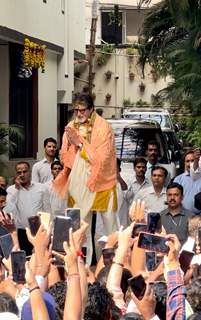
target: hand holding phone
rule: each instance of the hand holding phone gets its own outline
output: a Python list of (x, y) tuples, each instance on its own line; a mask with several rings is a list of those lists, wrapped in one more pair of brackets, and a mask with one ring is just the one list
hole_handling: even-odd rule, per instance
[(70, 217), (72, 220), (72, 224), (73, 232), (79, 229), (80, 227), (80, 209), (78, 208), (67, 208), (66, 211), (65, 215), (68, 217)]
[(37, 215), (33, 216), (32, 216), (28, 218), (28, 221), (30, 229), (32, 235), (35, 236), (41, 224), (41, 221), (39, 216)]
[(139, 233), (143, 231), (146, 232), (147, 230), (147, 224), (141, 223), (136, 223), (133, 228), (132, 234), (131, 237), (134, 238), (139, 235)]
[(166, 254), (169, 252), (169, 248), (166, 244), (167, 240), (167, 238), (149, 233), (145, 232), (141, 232), (139, 235), (138, 243), (138, 247), (142, 248), (143, 249), (160, 253), (165, 254)]
[(147, 231), (151, 233), (160, 232), (161, 230), (161, 217), (159, 213), (151, 212), (149, 214), (148, 212), (147, 223)]
[(146, 284), (144, 279), (142, 275), (138, 275), (140, 276), (133, 277), (129, 279), (128, 278), (128, 283), (131, 288), (131, 289), (134, 294), (138, 299), (139, 300), (141, 300), (143, 297), (145, 293), (146, 289)]
[(69, 231), (71, 227), (72, 229), (72, 219), (68, 217), (62, 216), (58, 216), (55, 218), (54, 225), (53, 237), (52, 246), (52, 250), (60, 252), (65, 252), (63, 246), (63, 242), (65, 241), (69, 242)]
[(26, 255), (25, 251), (22, 250), (20, 251), (11, 252), (11, 263), (12, 269), (13, 281), (17, 283), (25, 283), (25, 276), (26, 268), (25, 270)]

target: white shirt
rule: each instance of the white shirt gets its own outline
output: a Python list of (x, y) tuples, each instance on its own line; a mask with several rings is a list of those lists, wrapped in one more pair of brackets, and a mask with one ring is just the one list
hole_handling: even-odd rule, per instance
[(17, 228), (21, 228), (24, 229), (28, 226), (28, 222), (27, 218), (31, 216), (36, 215), (38, 211), (42, 211), (49, 212), (50, 210), (50, 204), (47, 189), (43, 184), (39, 183), (31, 183), (29, 189), (22, 188), (21, 186), (19, 190), (15, 188), (15, 185), (10, 186), (7, 190), (8, 195), (7, 196), (7, 203), (5, 209), (6, 212), (12, 212)]
[(139, 191), (145, 188), (150, 186), (150, 183), (148, 179), (146, 177), (142, 184), (140, 184), (137, 180), (135, 175), (133, 179), (133, 180), (128, 182), (128, 189), (125, 196), (129, 204), (131, 205), (132, 201)]
[(149, 186), (151, 187), (144, 188), (143, 190), (140, 190), (134, 198), (135, 201), (139, 199), (145, 201), (145, 214), (147, 214), (150, 212), (158, 212), (158, 213), (167, 208), (167, 205), (165, 204), (166, 200), (166, 188), (164, 187), (159, 195), (156, 194), (153, 186)]
[(148, 180), (150, 183), (151, 185), (152, 183), (151, 178), (151, 174), (152, 168), (158, 166), (163, 167), (168, 171), (168, 174), (165, 180), (165, 186), (166, 186), (170, 183), (171, 179), (171, 177), (170, 173), (165, 166), (163, 166), (163, 164), (157, 162), (155, 165), (150, 164), (152, 163), (147, 162), (147, 170), (145, 175)]
[(35, 163), (32, 168), (32, 182), (35, 182), (44, 183), (48, 181), (52, 180), (51, 165), (52, 162), (49, 162), (45, 157), (44, 159)]
[(53, 190), (52, 185), (53, 180), (49, 181), (44, 184), (47, 189), (49, 197), (50, 207), (50, 211), (52, 214), (53, 217), (54, 215), (55, 210), (63, 210), (67, 208), (67, 199), (61, 199), (57, 193)]

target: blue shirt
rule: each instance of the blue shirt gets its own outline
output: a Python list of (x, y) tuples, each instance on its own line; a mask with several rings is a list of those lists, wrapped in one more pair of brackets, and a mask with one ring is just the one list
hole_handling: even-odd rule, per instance
[(182, 203), (184, 208), (185, 208), (196, 214), (200, 213), (200, 211), (195, 208), (194, 205), (194, 198), (197, 193), (201, 192), (201, 178), (194, 181), (188, 172), (183, 172), (185, 173), (181, 174), (174, 179), (174, 182), (178, 183), (183, 186), (184, 192), (184, 197)]

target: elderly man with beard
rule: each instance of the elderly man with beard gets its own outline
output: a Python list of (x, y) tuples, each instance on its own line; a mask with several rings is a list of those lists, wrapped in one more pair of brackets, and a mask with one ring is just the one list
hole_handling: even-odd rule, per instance
[(167, 200), (168, 208), (161, 212), (161, 221), (163, 226), (167, 233), (168, 234), (176, 234), (178, 238), (182, 245), (187, 239), (188, 235), (188, 222), (189, 218), (193, 216), (193, 213), (186, 209), (182, 206), (183, 194), (183, 187), (179, 184), (174, 182), (170, 184), (169, 184), (167, 188)]
[(108, 234), (117, 230), (118, 225), (115, 211), (117, 210), (116, 177), (116, 160), (114, 136), (113, 131), (108, 122), (97, 114), (94, 109), (93, 99), (89, 95), (81, 94), (74, 99), (74, 118), (65, 128), (60, 155), (64, 166), (63, 170), (54, 181), (54, 187), (63, 199), (67, 197), (68, 207), (79, 207), (81, 211), (81, 218), (85, 220), (89, 225), (87, 237), (87, 256), (89, 265), (92, 254), (91, 229), (92, 216), (93, 212), (99, 212), (102, 216), (105, 229)]

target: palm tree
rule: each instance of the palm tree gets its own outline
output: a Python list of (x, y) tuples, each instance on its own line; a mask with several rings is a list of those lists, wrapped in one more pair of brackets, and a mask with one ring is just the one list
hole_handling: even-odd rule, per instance
[(190, 101), (194, 112), (197, 113), (201, 106), (201, 30), (201, 0), (164, 0), (151, 8), (145, 19), (142, 32), (142, 37), (139, 41), (140, 51), (140, 62), (143, 70), (145, 63), (149, 62), (158, 74), (163, 76), (169, 74), (172, 78), (172, 82), (163, 90), (157, 94), (161, 97), (179, 103), (183, 100)]

